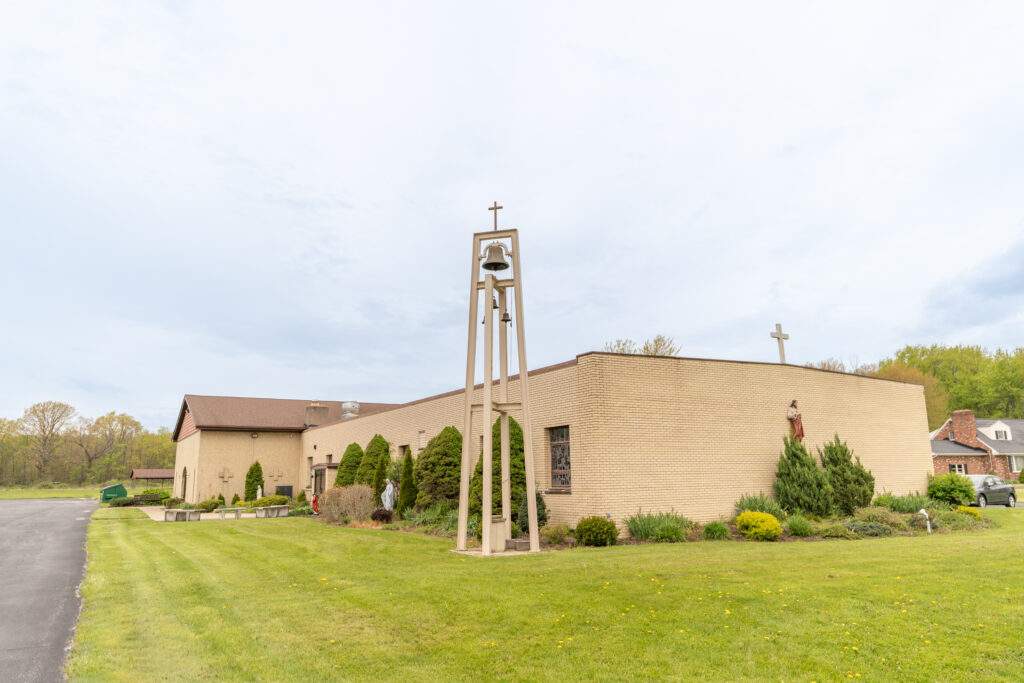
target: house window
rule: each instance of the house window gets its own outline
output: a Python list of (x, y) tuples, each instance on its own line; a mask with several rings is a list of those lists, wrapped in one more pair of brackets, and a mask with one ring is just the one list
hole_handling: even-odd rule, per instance
[(1014, 456), (1008, 456), (1010, 471), (1014, 473), (1018, 473), (1024, 470), (1024, 455), (1016, 455)]
[(995, 430), (995, 440), (1008, 440), (1007, 433), (1005, 430)]
[(571, 472), (569, 426), (562, 426), (548, 429), (550, 449), (551, 467), (551, 487), (556, 488), (567, 489), (571, 487)]
[(326, 463), (328, 464), (332, 464), (333, 460), (333, 454), (328, 454), (326, 457)]
[(952, 473), (962, 474), (966, 474), (966, 468), (965, 464), (961, 463), (956, 463), (954, 464), (949, 464), (949, 471)]
[(412, 453), (411, 449), (409, 445), (402, 445), (398, 447), (398, 452), (400, 457), (404, 458), (405, 454), (407, 453), (411, 454)]
[(307, 470), (309, 471), (311, 479), (313, 476), (313, 457), (311, 456), (307, 458)]
[(427, 442), (425, 430), (419, 430), (417, 437), (417, 446), (418, 450), (422, 451), (425, 447)]

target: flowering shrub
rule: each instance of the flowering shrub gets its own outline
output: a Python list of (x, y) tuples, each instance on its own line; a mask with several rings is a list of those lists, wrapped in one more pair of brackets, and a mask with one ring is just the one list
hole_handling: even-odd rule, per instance
[(782, 536), (782, 528), (778, 519), (773, 515), (764, 512), (746, 511), (737, 516), (735, 522), (737, 528), (748, 540), (765, 541), (776, 541)]
[(962, 505), (955, 508), (955, 512), (960, 514), (967, 515), (974, 518), (979, 520), (982, 519), (982, 514), (980, 510), (975, 508)]

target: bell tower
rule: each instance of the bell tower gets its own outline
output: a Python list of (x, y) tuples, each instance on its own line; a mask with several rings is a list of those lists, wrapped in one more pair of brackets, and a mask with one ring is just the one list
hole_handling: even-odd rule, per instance
[[(540, 550), (537, 523), (536, 489), (525, 343), (520, 250), (517, 229), (498, 229), (498, 212), (502, 207), (496, 202), (488, 209), (494, 212), (494, 227), (492, 231), (474, 233), (472, 244), (463, 440), (462, 445), (457, 550), (466, 550), (469, 504), (469, 485), (474, 465), (473, 415), (480, 410), (483, 425), (482, 482), (482, 555), (505, 551), (505, 541), (511, 538), (511, 502), (509, 412), (520, 411), (522, 425), (530, 552)], [(500, 448), (500, 514), (493, 515), (492, 486), (494, 413), (499, 415)], [(520, 392), (518, 402), (509, 402), (509, 360), (508, 345), (510, 324), (515, 330)], [(481, 306), (483, 315), (483, 387), (475, 402), (477, 335)], [(494, 371), (495, 332), (498, 344), (498, 380), (495, 392)]]

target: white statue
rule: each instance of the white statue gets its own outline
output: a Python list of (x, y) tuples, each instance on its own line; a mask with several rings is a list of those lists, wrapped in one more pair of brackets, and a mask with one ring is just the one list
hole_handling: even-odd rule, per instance
[(384, 490), (381, 495), (381, 502), (386, 510), (391, 511), (394, 509), (395, 501), (395, 487), (393, 481), (389, 479)]
[(259, 485), (257, 489), (256, 495), (257, 499), (262, 498), (263, 496), (263, 489), (262, 485)]

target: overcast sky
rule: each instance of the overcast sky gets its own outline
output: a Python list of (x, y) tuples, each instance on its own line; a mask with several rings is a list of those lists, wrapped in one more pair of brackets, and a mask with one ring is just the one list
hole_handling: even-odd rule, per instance
[(790, 332), (789, 361), (801, 363), (835, 356), (849, 363), (876, 361), (908, 343), (968, 343), (992, 348), (1021, 346), (1024, 286), (1024, 12), (1019, 3), (798, 3), (252, 3), (45, 3), (33, 0), (0, 7), (0, 304), (0, 416), (16, 417), (34, 400), (64, 399), (87, 415), (126, 410), (151, 427), (172, 424), (183, 393), (403, 402), (463, 383), (470, 234), (490, 225), (489, 203), (503, 202), (502, 224), (521, 228), (530, 366), (560, 362), (620, 337), (673, 336), (686, 355), (774, 361), (770, 329), (777, 320)]

